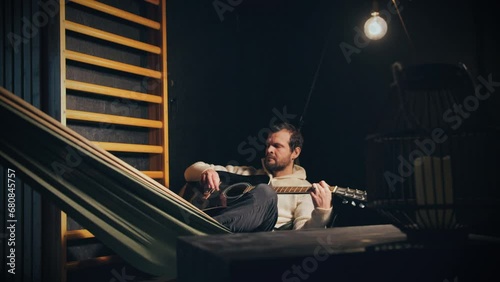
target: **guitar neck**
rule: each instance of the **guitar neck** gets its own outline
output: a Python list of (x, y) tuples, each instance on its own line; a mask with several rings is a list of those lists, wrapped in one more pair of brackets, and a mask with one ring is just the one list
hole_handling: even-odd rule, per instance
[[(348, 197), (357, 200), (366, 201), (366, 192), (361, 190), (336, 186), (329, 186), (329, 188), (332, 193)], [(294, 187), (292, 186), (284, 186), (280, 187), (273, 187), (277, 194), (302, 194), (309, 193), (311, 187), (303, 186)]]
[[(275, 193), (292, 194), (299, 194), (308, 193), (312, 187), (308, 186), (281, 186), (279, 187), (273, 187), (273, 189), (277, 192)], [(350, 188), (346, 188), (335, 186), (329, 186), (330, 192), (335, 193), (339, 191), (345, 191)]]

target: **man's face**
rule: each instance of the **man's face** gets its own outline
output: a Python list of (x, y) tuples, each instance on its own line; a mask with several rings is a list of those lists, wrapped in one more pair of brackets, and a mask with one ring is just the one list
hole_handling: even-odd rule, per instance
[(270, 134), (267, 139), (266, 144), (266, 154), (264, 163), (268, 171), (272, 172), (281, 171), (285, 169), (290, 166), (293, 166), (293, 158), (297, 156), (291, 151), (289, 144), (291, 133), (286, 130), (281, 130)]

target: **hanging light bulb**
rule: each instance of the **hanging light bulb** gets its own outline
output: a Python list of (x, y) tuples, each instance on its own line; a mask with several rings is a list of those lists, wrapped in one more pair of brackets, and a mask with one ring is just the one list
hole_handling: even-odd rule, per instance
[(364, 32), (367, 37), (372, 40), (376, 40), (380, 39), (386, 34), (387, 30), (387, 25), (386, 21), (382, 18), (380, 17), (378, 12), (373, 12), (371, 13), (372, 17), (368, 19), (365, 23), (364, 28)]

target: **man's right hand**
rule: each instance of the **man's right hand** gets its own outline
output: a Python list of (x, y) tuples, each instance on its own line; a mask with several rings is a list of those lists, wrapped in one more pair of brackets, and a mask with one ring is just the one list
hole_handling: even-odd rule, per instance
[(219, 187), (220, 181), (219, 174), (213, 169), (209, 168), (202, 172), (200, 182), (202, 186), (204, 189), (204, 198), (207, 199), (213, 192), (218, 191), (219, 191)]

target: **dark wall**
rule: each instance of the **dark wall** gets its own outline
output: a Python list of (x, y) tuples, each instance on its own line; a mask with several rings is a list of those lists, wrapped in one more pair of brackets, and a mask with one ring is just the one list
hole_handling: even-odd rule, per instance
[(275, 108), (280, 111), (286, 106), (289, 113), (298, 113), (293, 96), (279, 102), (283, 85), (282, 81), (288, 79), (281, 66), (286, 62), (284, 50), (288, 49), (283, 39), (284, 23), (274, 15), (274, 10), (259, 12), (258, 7), (245, 7), (243, 3), (231, 12), (225, 12), (222, 22), (213, 7), (212, 2), (206, 1), (170, 1), (167, 8), (168, 26), (169, 78), (171, 82), (169, 92), (171, 100), (170, 117), (170, 137), (172, 141), (170, 149), (171, 173), (171, 186), (174, 190), (182, 184), (182, 171), (191, 163), (197, 160), (203, 160), (216, 163), (224, 163), (233, 160), (239, 163), (257, 162), (259, 158), (239, 151), (251, 151), (251, 147), (245, 145), (238, 151), (238, 146), (267, 126)]
[[(0, 276), (2, 281), (40, 281), (42, 277), (42, 222), (42, 196), (34, 190), (32, 183), (28, 183), (19, 170), (7, 161), (0, 159), (0, 239), (1, 245), (0, 250)], [(8, 0), (0, 2), (0, 86), (13, 93), (37, 107), (41, 108), (41, 91), (42, 87), (40, 48), (41, 44), (40, 31), (36, 26), (27, 33), (21, 18), (31, 21), (31, 17), (39, 8), (36, 1), (14, 1)], [(0, 123), (7, 123), (7, 120), (1, 120)], [(10, 133), (3, 131), (1, 135)]]
[[(220, 164), (233, 163), (258, 165), (262, 150), (260, 141), (253, 147), (248, 139), (264, 133), (276, 110), (280, 112), (285, 108), (291, 121), (297, 124), (304, 107), (325, 42), (327, 42), (326, 52), (305, 118), (303, 132), (306, 142), (300, 161), (307, 168), (309, 181), (325, 180), (329, 183), (363, 189), (366, 185), (365, 137), (374, 131), (378, 117), (386, 111), (389, 88), (392, 81), (391, 66), (396, 60), (404, 65), (427, 63), (465, 63), (474, 77), (493, 75), (492, 80), (499, 80), (499, 57), (494, 40), (499, 22), (493, 17), (492, 1), (400, 1), (400, 10), (409, 38), (397, 14), (386, 5), (391, 1), (379, 1), (379, 8), (389, 14), (389, 31), (382, 40), (366, 43), (359, 35), (355, 28), (361, 29), (372, 8), (372, 1), (222, 1), (169, 1), (167, 9), (170, 94), (170, 135), (171, 189), (176, 190), (183, 184), (183, 173), (186, 167), (198, 160)], [(492, 95), (481, 107), (493, 113), (499, 104), (497, 95)], [(214, 5), (218, 6), (222, 12), (218, 14)]]

